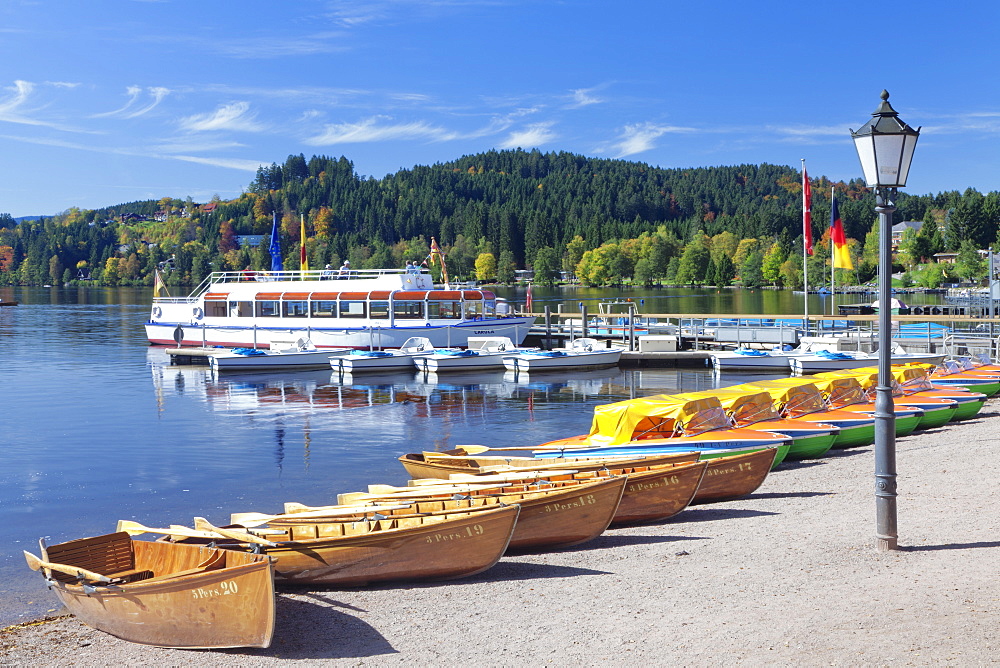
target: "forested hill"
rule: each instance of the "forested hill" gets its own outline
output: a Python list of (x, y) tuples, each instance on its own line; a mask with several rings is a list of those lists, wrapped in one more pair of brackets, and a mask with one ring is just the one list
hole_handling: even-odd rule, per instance
[[(166, 198), (89, 210), (74, 209), (54, 217), (18, 223), (0, 214), (0, 283), (46, 283), (88, 274), (106, 283), (148, 284), (154, 265), (174, 253), (177, 269), (170, 282), (193, 283), (212, 270), (267, 266), (266, 247), (239, 246), (237, 236), (269, 234), (273, 212), (280, 219), (287, 268), (298, 267), (299, 216), (305, 216), (310, 264), (315, 267), (349, 258), (355, 266), (395, 266), (405, 259), (422, 259), (432, 236), (445, 251), (453, 274), (471, 276), (476, 259), (485, 253), (500, 259), (501, 266), (532, 267), (538, 262), (539, 252), (572, 271), (583, 253), (613, 241), (625, 242), (657, 235), (668, 242), (653, 270), (662, 274), (670, 257), (679, 257), (689, 242), (728, 233), (736, 239), (758, 239), (761, 253), (777, 242), (788, 252), (801, 242), (801, 187), (799, 171), (767, 164), (667, 170), (625, 160), (595, 159), (566, 152), (489, 151), (446, 163), (403, 170), (380, 179), (359, 176), (347, 158), (289, 156), (285, 162), (260, 169), (244, 194), (235, 200), (204, 203)], [(944, 242), (971, 239), (984, 246), (993, 242), (1000, 210), (997, 193), (966, 191), (927, 196), (899, 195), (897, 221), (933, 219), (950, 226)], [(812, 180), (814, 237), (820, 239), (829, 222), (831, 188), (835, 191), (847, 236), (862, 241), (872, 228), (874, 200), (861, 182), (832, 184), (823, 177)], [(617, 274), (634, 269), (639, 251), (634, 250)]]

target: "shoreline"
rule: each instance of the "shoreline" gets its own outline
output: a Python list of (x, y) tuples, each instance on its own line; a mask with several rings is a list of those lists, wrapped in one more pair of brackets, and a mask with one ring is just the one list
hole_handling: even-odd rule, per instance
[(505, 556), (495, 567), (473, 578), (439, 583), (402, 583), (355, 589), (309, 591), (281, 586), (278, 599), (278, 624), (271, 648), (260, 650), (166, 650), (130, 644), (89, 628), (69, 616), (24, 623), (0, 630), (0, 663), (92, 666), (116, 664), (225, 665), (253, 666), (292, 663), (335, 665), (392, 665), (470, 661), (478, 665), (676, 663), (692, 666), (790, 664), (802, 665), (935, 664), (981, 665), (995, 662), (999, 644), (1000, 582), (994, 565), (1000, 561), (1000, 498), (992, 493), (1000, 471), (994, 443), (1000, 400), (990, 399), (979, 417), (897, 439), (900, 551), (880, 553), (876, 550), (873, 447), (836, 451), (822, 459), (789, 464), (773, 472), (755, 494), (740, 500), (691, 507), (665, 523), (610, 530), (592, 542), (562, 551)]

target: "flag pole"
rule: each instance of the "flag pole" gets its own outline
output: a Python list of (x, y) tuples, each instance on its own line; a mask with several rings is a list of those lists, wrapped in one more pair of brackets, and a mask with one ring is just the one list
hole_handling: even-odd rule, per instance
[[(832, 228), (833, 220), (831, 217), (831, 231), (830, 238), (831, 260), (831, 285), (830, 289), (831, 293), (830, 297), (831, 301), (831, 308), (830, 315), (835, 316), (835, 278), (836, 264), (837, 264), (835, 256), (836, 252), (836, 245), (833, 236), (833, 230)], [(835, 195), (835, 190), (834, 186), (831, 186), (831, 211), (832, 213), (833, 202)]]
[(808, 303), (809, 297), (808, 274), (807, 258), (811, 250), (811, 189), (809, 185), (805, 162), (805, 158), (801, 159), (803, 186), (803, 278), (804, 304), (804, 323), (805, 335), (809, 336), (809, 307)]

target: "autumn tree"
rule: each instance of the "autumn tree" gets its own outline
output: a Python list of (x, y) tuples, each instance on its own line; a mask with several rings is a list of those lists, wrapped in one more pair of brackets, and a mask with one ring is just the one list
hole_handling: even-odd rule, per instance
[(480, 253), (475, 262), (475, 273), (477, 280), (487, 282), (495, 281), (497, 276), (497, 264), (495, 256), (491, 253)]

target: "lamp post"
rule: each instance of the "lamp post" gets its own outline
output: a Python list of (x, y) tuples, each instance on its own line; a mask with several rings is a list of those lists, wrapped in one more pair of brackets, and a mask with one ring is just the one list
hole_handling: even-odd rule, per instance
[(875, 211), (879, 214), (879, 294), (878, 375), (875, 404), (875, 461), (876, 535), (877, 547), (882, 551), (897, 550), (895, 418), (891, 386), (891, 275), (892, 271), (891, 230), (897, 188), (905, 186), (912, 157), (919, 133), (901, 120), (888, 102), (889, 94), (884, 89), (881, 94), (881, 103), (868, 122), (857, 131), (851, 131), (867, 185), (875, 189), (876, 201)]

